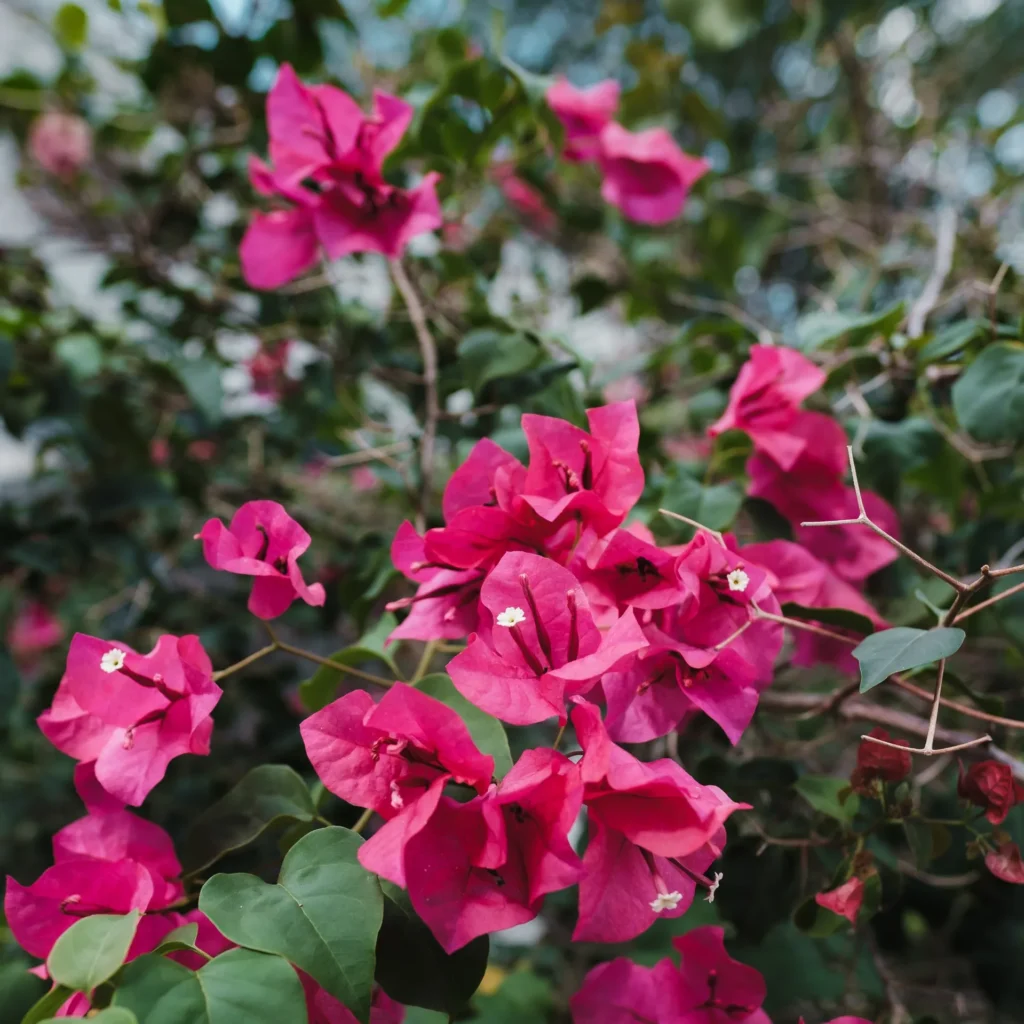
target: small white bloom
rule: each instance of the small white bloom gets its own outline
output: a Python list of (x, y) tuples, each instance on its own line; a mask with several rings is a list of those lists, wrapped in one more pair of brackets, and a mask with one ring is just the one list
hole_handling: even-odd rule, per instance
[(715, 872), (714, 875), (712, 884), (709, 889), (706, 901), (710, 903), (714, 902), (715, 895), (720, 883), (724, 876), (719, 872)]
[(727, 575), (728, 588), (732, 591), (744, 592), (749, 584), (750, 580), (748, 575), (744, 570), (737, 568)]
[(508, 607), (503, 612), (499, 613), (496, 619), (497, 624), (506, 628), (510, 628), (524, 621), (526, 617), (522, 608), (518, 607)]
[(398, 811), (404, 807), (404, 800), (399, 790), (398, 784), (393, 780), (390, 784), (390, 789), (391, 793), (390, 800), (391, 806)]
[(119, 670), (123, 667), (126, 655), (126, 652), (118, 648), (111, 648), (102, 655), (100, 663), (101, 670), (107, 673), (112, 673)]
[(674, 910), (682, 900), (682, 894), (678, 891), (674, 891), (667, 893), (659, 893), (655, 899), (650, 902), (650, 908), (656, 913), (661, 913), (667, 910)]

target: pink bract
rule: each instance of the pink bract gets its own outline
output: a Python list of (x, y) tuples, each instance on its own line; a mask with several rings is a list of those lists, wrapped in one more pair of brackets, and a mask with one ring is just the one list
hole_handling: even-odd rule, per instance
[(43, 114), (34, 121), (29, 131), (28, 148), (34, 160), (47, 172), (70, 183), (77, 173), (92, 158), (92, 132), (88, 122), (76, 115), (58, 112), (49, 112)]
[(22, 604), (15, 615), (7, 634), (7, 644), (13, 656), (20, 661), (29, 661), (42, 652), (59, 644), (63, 636), (64, 630), (60, 621), (45, 605), (38, 601), (30, 600)]
[(163, 636), (149, 655), (139, 655), (126, 645), (76, 633), (71, 643), (66, 670), (50, 708), (37, 718), (41, 730), (58, 749), (85, 764), (92, 763), (97, 784), (120, 802), (138, 806), (164, 775), (171, 759), (182, 754), (208, 754), (213, 724), (211, 715), (223, 692), (213, 681), (210, 661), (196, 636)]
[(271, 501), (251, 501), (240, 507), (226, 528), (220, 519), (209, 519), (197, 537), (202, 540), (205, 559), (215, 569), (256, 577), (248, 604), (249, 610), (260, 619), (272, 619), (282, 614), (297, 597), (314, 606), (324, 605), (325, 591), (320, 583), (306, 584), (296, 560), (310, 547), (311, 537), (279, 503)]
[(691, 188), (711, 167), (706, 160), (689, 156), (683, 152), (665, 129), (656, 128), (634, 133), (613, 122), (605, 126), (600, 135), (599, 160), (603, 175), (602, 196), (609, 203), (618, 207), (628, 220), (655, 225), (665, 224), (680, 215)]
[(815, 894), (815, 903), (847, 919), (852, 924), (856, 925), (857, 917), (864, 897), (864, 882), (858, 877), (853, 877), (834, 889), (826, 892)]
[(600, 149), (600, 135), (605, 126), (609, 124), (618, 106), (620, 90), (619, 83), (611, 78), (585, 88), (576, 88), (565, 77), (559, 77), (548, 90), (546, 96), (547, 102), (562, 124), (565, 132), (564, 158), (571, 161), (583, 161), (597, 159)]

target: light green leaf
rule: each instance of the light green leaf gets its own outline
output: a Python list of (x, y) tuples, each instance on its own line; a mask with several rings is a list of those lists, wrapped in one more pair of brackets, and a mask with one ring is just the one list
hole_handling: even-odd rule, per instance
[(125, 915), (96, 914), (80, 919), (58, 938), (47, 958), (47, 968), (51, 978), (57, 983), (78, 991), (87, 993), (114, 975), (124, 962), (136, 932), (141, 916), (137, 910)]
[(126, 966), (114, 996), (114, 1005), (130, 1010), (145, 1024), (287, 1024), (306, 1020), (305, 998), (299, 976), (285, 959), (246, 949), (232, 949), (216, 957), (196, 972), (161, 956), (149, 955), (139, 957)]
[[(364, 634), (356, 643), (329, 656), (330, 660), (341, 665), (361, 667), (371, 662), (366, 671), (380, 671), (378, 662), (387, 670), (382, 674), (401, 679), (400, 671), (385, 647), (387, 638), (397, 625), (397, 618), (390, 612), (380, 618), (371, 630)], [(304, 707), (311, 712), (318, 711), (333, 701), (343, 677), (343, 673), (322, 665), (309, 679), (302, 682), (299, 687), (299, 697)]]
[(1006, 342), (988, 345), (970, 365), (952, 387), (952, 402), (959, 423), (973, 437), (982, 442), (993, 442), (1024, 439), (1024, 344)]
[(186, 951), (195, 953), (205, 960), (210, 959), (209, 955), (197, 947), (198, 925), (191, 923), (172, 930), (163, 939), (154, 952), (163, 955), (173, 952)]
[(417, 683), (416, 687), (438, 700), (456, 712), (467, 727), (474, 742), (480, 751), (494, 758), (495, 766), (495, 777), (500, 780), (513, 766), (506, 733), (500, 721), (474, 705), (457, 690), (448, 675), (444, 673), (434, 673), (426, 676)]
[(221, 367), (216, 361), (207, 357), (188, 359), (179, 356), (171, 360), (170, 366), (196, 407), (210, 425), (217, 425), (222, 418), (223, 390), (221, 379)]
[(58, 359), (68, 367), (77, 379), (86, 380), (97, 375), (103, 366), (103, 350), (96, 338), (83, 332), (65, 336), (56, 343), (54, 350)]
[(364, 1024), (368, 1019), (375, 964), (375, 946), (383, 915), (383, 899), (377, 879), (357, 862), (357, 851), (363, 839), (345, 828), (322, 828), (302, 838), (286, 855), (276, 886), (248, 874), (217, 874), (201, 890), (199, 907), (224, 935), (241, 946), (283, 956), (317, 980), (321, 986), (347, 1006)]
[(950, 656), (958, 650), (964, 642), (965, 634), (963, 630), (955, 627), (938, 627), (928, 630), (906, 627), (897, 627), (869, 635), (852, 653), (860, 664), (861, 676), (860, 692), (865, 692), (882, 682), (892, 674), (929, 664)]
[(888, 338), (904, 317), (904, 303), (900, 301), (879, 312), (867, 314), (844, 312), (815, 311), (801, 318), (795, 326), (799, 347), (805, 351), (812, 351), (831, 344), (845, 337), (852, 343), (880, 334)]
[(293, 768), (282, 765), (261, 765), (252, 769), (223, 797), (196, 818), (186, 834), (181, 851), (182, 862), (188, 874), (198, 872), (223, 856), (252, 842), (273, 826), (292, 821), (313, 822), (316, 818), (316, 810), (307, 785)]
[(848, 780), (819, 775), (803, 775), (794, 784), (794, 788), (814, 809), (844, 823), (851, 823), (859, 808), (859, 797), (850, 791), (850, 786)]
[(80, 50), (85, 44), (88, 37), (89, 20), (86, 11), (76, 3), (65, 3), (59, 8), (54, 17), (54, 32), (61, 45), (67, 50)]

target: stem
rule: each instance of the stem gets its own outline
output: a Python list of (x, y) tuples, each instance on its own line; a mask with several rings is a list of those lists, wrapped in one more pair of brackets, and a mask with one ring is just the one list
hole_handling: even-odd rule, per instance
[(392, 276), (406, 306), (418, 340), (424, 368), (423, 375), (426, 397), (425, 418), (421, 443), (421, 492), (420, 496), (421, 516), (425, 514), (431, 491), (439, 407), (437, 387), (438, 362), (436, 345), (428, 326), (424, 309), (400, 260), (396, 259), (390, 262)]
[(419, 662), (409, 684), (414, 685), (420, 681), (426, 674), (432, 660), (438, 649), (439, 643), (437, 640), (431, 640), (426, 643)]
[[(1024, 729), (1024, 721), (1012, 719), (992, 714), (985, 711), (967, 706), (946, 698), (940, 698), (940, 704), (963, 715), (993, 724), (1015, 729)], [(934, 695), (895, 674), (891, 680), (898, 688), (923, 699), (932, 700)]]
[[(953, 624), (957, 624), (976, 613), (989, 607), (1003, 600), (1024, 590), (1024, 581), (1006, 590), (987, 599), (968, 609), (957, 614), (953, 620)], [(998, 570), (992, 570), (992, 576), (1000, 571)]]
[(567, 723), (560, 727), (552, 746), (554, 750), (558, 749), (562, 740), (567, 727)]
[(226, 677), (244, 668), (267, 655), (276, 651), (278, 648), (277, 642), (273, 642), (237, 662), (213, 673), (213, 679), (217, 681)]
[(277, 641), (277, 647), (281, 650), (323, 666), (331, 668), (343, 673), (386, 687), (391, 687), (395, 681), (345, 665), (282, 641)]
[(746, 621), (736, 630), (722, 641), (714, 646), (712, 649), (717, 652), (725, 648), (746, 631), (755, 621), (753, 616)]
[(913, 754), (919, 754), (925, 756), (937, 756), (955, 752), (991, 742), (991, 737), (987, 735), (979, 737), (951, 746), (939, 749), (934, 749), (927, 744), (933, 741), (934, 733), (934, 725), (931, 721), (928, 728), (929, 732), (925, 746), (921, 748), (911, 748), (904, 745), (892, 743), (867, 734), (862, 735), (861, 739), (889, 748)]
[(859, 644), (860, 640), (829, 630), (817, 625), (788, 617), (766, 612), (752, 604), (755, 615), (758, 618), (788, 626), (818, 635), (853, 645)]
[(352, 826), (351, 830), (357, 834), (361, 834), (372, 817), (374, 812), (372, 808), (366, 808), (354, 825)]
[(939, 662), (927, 733), (924, 748), (925, 752), (930, 752), (934, 744), (935, 731), (937, 727), (939, 710), (941, 705), (941, 694), (947, 659), (943, 658)]
[(723, 536), (719, 531), (713, 530), (690, 518), (670, 510), (659, 508), (659, 513), (673, 519), (683, 522), (699, 531), (703, 531), (708, 533), (717, 540), (721, 546), (725, 547)]

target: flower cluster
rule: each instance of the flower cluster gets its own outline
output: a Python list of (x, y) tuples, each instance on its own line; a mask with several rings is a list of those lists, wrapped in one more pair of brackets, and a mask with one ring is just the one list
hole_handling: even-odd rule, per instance
[(357, 252), (376, 252), (396, 258), (411, 238), (442, 226), (442, 217), (435, 189), (437, 174), (427, 174), (414, 189), (402, 189), (385, 181), (382, 163), (400, 141), (413, 117), (413, 108), (398, 97), (375, 91), (372, 113), (367, 117), (348, 94), (330, 85), (306, 86), (288, 64), (282, 66), (267, 99), (270, 166), (252, 157), (249, 176), (256, 192), (280, 201), (284, 208), (254, 215), (242, 243), (240, 252), (244, 277), (253, 288), (270, 289), (281, 286), (310, 268), (323, 252), (330, 259)]
[(633, 133), (612, 120), (618, 106), (619, 84), (613, 80), (606, 80), (586, 89), (578, 89), (561, 77), (547, 90), (547, 102), (561, 122), (565, 131), (564, 158), (572, 162), (597, 161), (602, 174), (602, 197), (632, 221), (657, 225), (666, 223), (680, 214), (691, 188), (709, 169), (708, 161), (686, 155), (665, 128), (655, 128)]
[[(858, 512), (855, 490), (843, 483), (847, 467), (847, 437), (840, 424), (826, 414), (800, 408), (800, 403), (824, 385), (826, 373), (796, 350), (776, 346), (754, 345), (732, 388), (728, 407), (720, 419), (708, 429), (713, 438), (728, 430), (743, 430), (752, 440), (754, 451), (747, 465), (751, 496), (769, 501), (793, 526), (799, 545), (829, 567), (841, 579), (857, 585), (896, 558), (898, 553), (885, 539), (856, 525), (804, 528), (802, 522), (857, 518)], [(871, 519), (893, 536), (899, 536), (899, 526), (895, 511), (879, 495), (863, 491), (864, 506)]]

